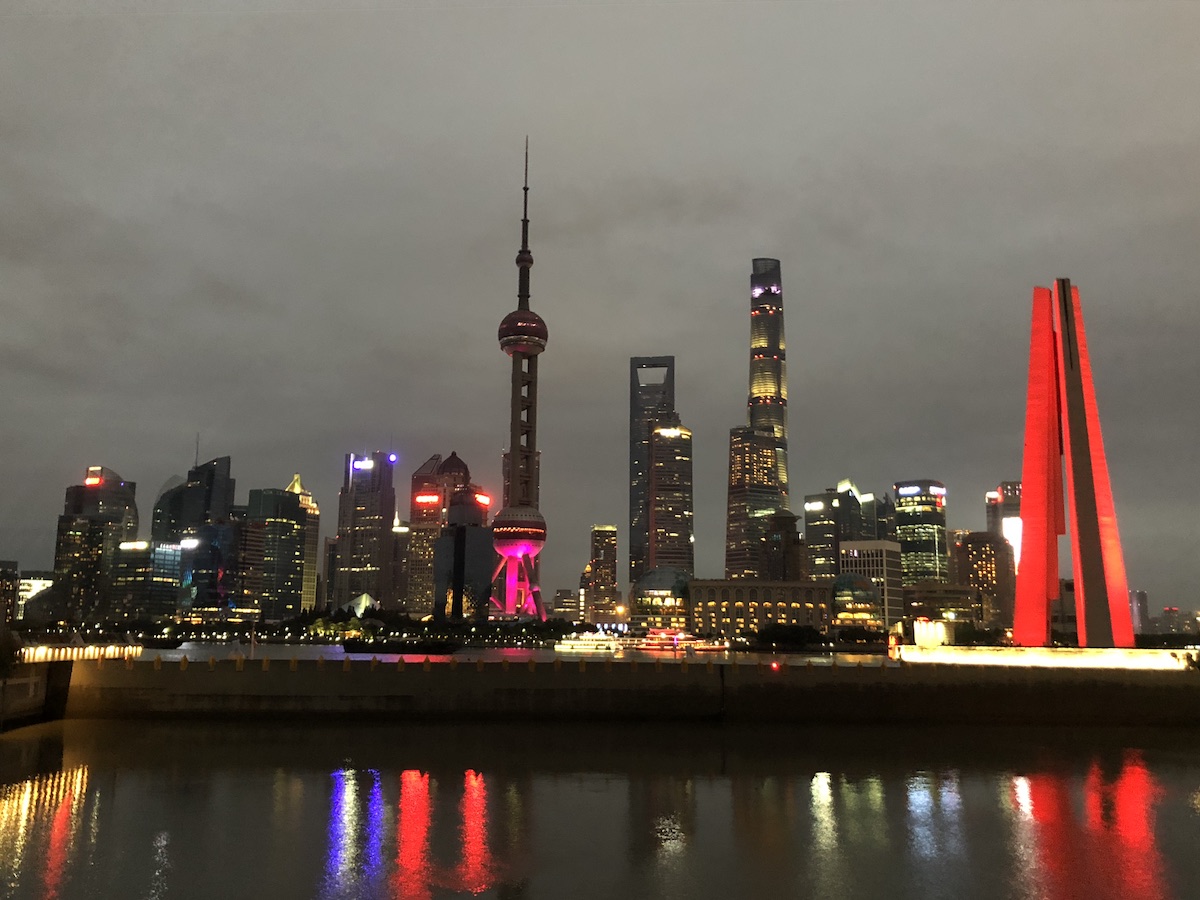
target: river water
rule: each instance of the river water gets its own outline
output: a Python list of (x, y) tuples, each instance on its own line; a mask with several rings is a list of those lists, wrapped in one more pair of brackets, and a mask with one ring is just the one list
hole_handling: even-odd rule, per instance
[(8, 898), (441, 898), (956, 898), (1197, 898), (1200, 892), (1200, 735), (1187, 731), (728, 728), (717, 726), (375, 726), (358, 723), (74, 722), (33, 726), (0, 736), (0, 896)]

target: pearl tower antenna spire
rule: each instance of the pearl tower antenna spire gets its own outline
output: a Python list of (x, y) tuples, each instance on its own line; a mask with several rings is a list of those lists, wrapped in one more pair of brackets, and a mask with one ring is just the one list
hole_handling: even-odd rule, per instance
[(546, 325), (540, 316), (529, 308), (529, 281), (533, 258), (529, 246), (528, 192), (528, 137), (525, 152), (525, 177), (523, 189), (522, 243), (516, 257), (518, 272), (518, 307), (501, 321), (498, 332), (500, 348), (511, 357), (510, 436), (508, 456), (508, 488), (504, 508), (493, 519), (493, 543), (501, 559), (492, 578), (494, 583), (503, 572), (502, 593), (492, 597), (492, 613), (496, 616), (512, 617), (526, 615), (546, 619), (534, 562), (546, 541), (546, 522), (537, 508), (539, 491), (536, 460), (537, 402), (537, 358), (545, 348), (548, 335)]

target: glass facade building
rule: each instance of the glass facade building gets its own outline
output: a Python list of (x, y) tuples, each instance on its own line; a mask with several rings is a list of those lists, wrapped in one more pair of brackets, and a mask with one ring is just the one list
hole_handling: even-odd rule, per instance
[(757, 258), (752, 261), (750, 296), (750, 356), (747, 425), (730, 431), (726, 536), (725, 576), (731, 579), (760, 577), (761, 555), (760, 544), (765, 531), (765, 518), (776, 510), (789, 508), (786, 361), (780, 263), (777, 259)]
[(946, 512), (947, 490), (939, 481), (917, 479), (894, 484), (897, 538), (901, 548), (901, 561), (904, 586), (909, 586), (924, 581), (946, 583), (949, 579), (949, 549), (947, 541)]
[(658, 424), (675, 416), (675, 356), (653, 356), (649, 357), (631, 357), (630, 362), (629, 456), (629, 576), (630, 583), (636, 583), (649, 568), (650, 540), (650, 522), (651, 442), (653, 433)]

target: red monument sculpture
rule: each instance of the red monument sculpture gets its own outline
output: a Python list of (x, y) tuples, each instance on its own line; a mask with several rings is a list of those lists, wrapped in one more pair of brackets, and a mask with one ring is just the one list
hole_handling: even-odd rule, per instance
[(1050, 603), (1059, 597), (1058, 537), (1066, 533), (1066, 517), (1070, 514), (1076, 614), (1079, 645), (1089, 647), (1133, 647), (1134, 639), (1126, 574), (1103, 443), (1078, 291), (1067, 279), (1057, 279), (1053, 288), (1035, 287), (1033, 293), (1033, 311), (1022, 481), (1022, 558), (1017, 578), (1013, 640), (1019, 646), (1047, 646), (1050, 638)]

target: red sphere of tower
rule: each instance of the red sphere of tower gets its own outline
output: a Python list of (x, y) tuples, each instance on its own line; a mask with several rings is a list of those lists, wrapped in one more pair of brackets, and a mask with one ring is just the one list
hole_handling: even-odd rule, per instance
[(537, 313), (527, 309), (518, 309), (508, 314), (499, 325), (498, 336), (501, 349), (510, 356), (516, 353), (522, 353), (528, 356), (540, 354), (545, 348), (548, 336), (548, 330), (543, 320)]

